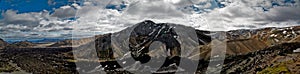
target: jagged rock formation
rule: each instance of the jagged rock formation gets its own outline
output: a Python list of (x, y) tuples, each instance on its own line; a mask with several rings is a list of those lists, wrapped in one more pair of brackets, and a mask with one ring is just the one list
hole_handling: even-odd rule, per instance
[[(150, 48), (150, 50), (148, 54), (154, 59), (161, 58), (162, 56), (163, 55), (168, 54), (164, 51), (171, 50), (171, 54), (173, 55), (173, 53), (178, 56), (178, 52), (183, 52), (185, 56), (184, 57), (186, 58), (190, 56), (191, 56), (192, 51), (195, 51), (191, 48), (197, 49), (195, 47), (199, 45), (200, 43), (201, 45), (208, 44), (210, 40), (211, 41), (209, 36), (207, 35), (210, 31), (201, 31), (199, 30), (197, 31), (193, 28), (175, 24), (167, 23), (155, 23), (151, 21), (145, 21), (140, 23), (139, 23), (122, 31), (115, 33), (111, 34), (107, 34), (96, 37), (96, 40), (80, 46), (73, 51), (78, 52), (77, 56), (82, 59), (87, 59), (93, 57), (98, 56), (99, 60), (101, 61), (108, 60), (116, 58), (121, 59), (119, 58), (127, 59), (126, 55), (129, 51), (130, 53), (130, 48), (134, 48), (131, 46), (136, 46), (136, 45), (141, 43), (144, 41), (138, 41), (144, 39), (151, 41), (150, 42), (162, 41), (160, 42), (165, 44), (162, 46), (154, 47)], [(158, 44), (156, 43), (149, 43), (148, 45), (146, 40), (146, 44), (141, 44), (140, 47), (146, 47), (146, 48), (152, 45), (153, 44)], [(183, 51), (176, 51), (182, 46), (186, 49)], [(168, 42), (170, 38), (174, 38), (174, 40), (175, 41)], [(177, 45), (172, 43), (174, 42), (179, 41)], [(177, 30), (173, 30), (171, 29), (175, 26)], [(181, 38), (176, 39), (176, 36), (179, 37), (183, 37), (180, 39)], [(178, 45), (180, 41), (183, 45)], [(176, 31), (179, 35), (174, 34), (176, 33), (173, 32)], [(181, 32), (179, 31), (185, 31), (190, 33)], [(203, 37), (203, 39), (201, 38), (197, 38), (199, 37)], [(163, 46), (167, 46), (166, 48)], [(95, 50), (97, 51), (95, 54)], [(191, 36), (193, 37), (188, 37)], [(161, 37), (163, 38), (158, 38)], [(182, 57), (184, 56), (179, 56)]]
[[(149, 51), (150, 46), (153, 42), (157, 41), (161, 42), (166, 45), (166, 50), (169, 51), (170, 51), (170, 57), (179, 56), (180, 56), (181, 50), (180, 44), (176, 39), (178, 36), (174, 29), (167, 24), (163, 23), (161, 23), (157, 24), (149, 20), (146, 20), (146, 21), (139, 23), (138, 24), (131, 33), (129, 40), (129, 46), (131, 53), (132, 57), (136, 60), (140, 60), (141, 61), (143, 59), (145, 60), (141, 62), (147, 62), (145, 59), (148, 57), (145, 57), (150, 55), (147, 54)], [(147, 59), (150, 60), (150, 59), (151, 58)]]

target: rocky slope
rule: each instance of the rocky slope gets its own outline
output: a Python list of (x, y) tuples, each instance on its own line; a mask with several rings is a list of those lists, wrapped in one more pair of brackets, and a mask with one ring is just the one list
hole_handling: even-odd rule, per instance
[[(294, 49), (300, 48), (299, 44), (300, 44), (299, 42), (296, 43), (285, 43), (274, 46), (267, 48), (264, 49), (260, 51), (251, 52), (245, 55), (243, 55), (231, 56), (225, 59), (225, 64), (222, 70), (224, 74), (225, 73), (281, 73), (279, 72), (286, 73), (290, 73), (295, 74), (300, 73), (299, 68), (300, 70), (300, 66), (296, 64), (300, 62), (299, 58), (300, 54), (294, 53), (293, 52)], [(273, 68), (276, 69), (279, 65), (283, 67), (283, 69), (279, 69), (278, 71), (268, 71), (269, 68)], [(290, 65), (287, 63), (294, 64), (296, 65)]]
[(4, 40), (0, 38), (0, 49), (1, 49), (5, 48), (8, 44), (8, 43), (4, 41)]
[(264, 42), (268, 45), (274, 45), (291, 41), (300, 41), (296, 39), (298, 38), (299, 39), (300, 30), (300, 26), (293, 26), (289, 27), (277, 28), (274, 27), (270, 28), (266, 28), (254, 30), (238, 30), (228, 31), (227, 34), (228, 39), (231, 40), (248, 39), (255, 39), (260, 40)]
[(55, 73), (70, 74), (77, 73), (75, 63), (71, 61), (68, 61), (73, 59), (73, 56), (68, 56), (63, 54), (72, 50), (72, 48), (7, 48), (9, 49), (4, 49), (4, 50), (0, 52), (0, 73), (3, 72), (21, 72), (17, 74), (40, 74), (46, 73), (55, 74)]

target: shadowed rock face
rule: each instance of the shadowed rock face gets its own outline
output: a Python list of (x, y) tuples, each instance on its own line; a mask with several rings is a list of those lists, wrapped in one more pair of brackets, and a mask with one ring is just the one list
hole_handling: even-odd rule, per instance
[[(128, 57), (124, 57), (125, 60), (120, 60), (123, 61), (127, 61), (126, 65), (132, 66), (129, 63), (141, 62), (142, 64), (147, 63), (153, 63), (153, 61), (148, 62), (150, 59), (155, 60), (160, 59), (163, 65), (157, 66), (163, 71), (171, 69), (175, 71), (178, 69), (173, 67), (174, 66), (178, 66), (179, 62), (181, 59), (189, 61), (191, 59), (186, 59), (191, 55), (183, 56), (185, 57), (180, 56), (182, 46), (184, 46), (187, 53), (191, 53), (197, 49), (192, 49), (191, 45), (197, 46), (200, 45), (208, 44), (211, 40), (210, 36), (206, 35), (210, 33), (207, 31), (196, 30), (193, 28), (180, 25), (176, 24), (166, 23), (155, 23), (151, 21), (144, 21), (126, 29), (119, 32), (110, 34), (100, 35), (100, 37), (96, 37), (95, 41), (92, 41), (88, 43), (75, 48), (75, 52), (78, 58), (83, 59), (90, 59), (87, 57), (92, 57), (96, 56), (103, 61), (108, 60), (112, 60), (114, 59), (119, 60), (120, 57), (123, 58), (124, 54), (130, 53), (133, 55)], [(132, 57), (134, 60), (130, 62), (126, 60)], [(157, 42), (162, 44), (162, 46), (158, 45), (156, 48)], [(170, 52), (164, 52), (168, 50)], [(120, 65), (123, 62), (119, 62)], [(127, 68), (127, 66), (121, 66)], [(173, 28), (176, 27), (176, 30)], [(156, 63), (158, 62), (160, 61), (156, 61)], [(174, 64), (171, 66), (169, 65)], [(93, 51), (96, 50), (96, 54), (95, 51)], [(162, 60), (167, 60), (165, 61)]]
[(208, 35), (212, 32), (208, 31), (198, 30), (195, 30), (196, 32), (199, 44), (200, 45), (206, 45), (212, 41), (212, 40), (211, 36)]
[[(137, 60), (141, 61), (141, 59), (143, 59), (145, 60), (141, 62), (146, 62), (150, 60), (148, 54), (150, 45), (154, 42), (157, 41), (161, 42), (166, 45), (166, 49), (169, 50), (170, 50), (170, 54), (172, 57), (176, 56), (180, 56), (180, 44), (176, 39), (177, 35), (178, 36), (171, 26), (165, 23), (161, 23), (157, 24), (151, 21), (148, 20), (143, 22), (137, 24), (137, 25), (131, 33), (129, 40), (129, 46), (131, 53), (131, 54), (135, 60)], [(148, 59), (144, 59), (148, 57)]]

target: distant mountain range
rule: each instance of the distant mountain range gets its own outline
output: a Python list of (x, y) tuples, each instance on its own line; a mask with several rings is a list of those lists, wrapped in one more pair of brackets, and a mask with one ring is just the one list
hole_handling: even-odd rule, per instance
[(16, 39), (12, 39), (4, 40), (9, 43), (13, 43), (17, 42), (26, 41), (34, 43), (46, 43), (53, 42), (57, 42), (62, 41), (67, 39), (64, 38), (41, 38), (37, 39), (27, 39), (25, 40), (21, 39), (23, 40)]

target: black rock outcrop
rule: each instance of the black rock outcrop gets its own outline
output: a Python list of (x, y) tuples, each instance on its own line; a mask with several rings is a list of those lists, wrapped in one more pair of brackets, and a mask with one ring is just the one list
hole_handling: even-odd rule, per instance
[(142, 62), (146, 62), (150, 60), (149, 55), (145, 53), (147, 53), (149, 52), (149, 48), (152, 43), (156, 41), (162, 42), (162, 43), (166, 45), (166, 49), (169, 50), (170, 50), (170, 57), (179, 56), (180, 56), (181, 49), (180, 44), (176, 39), (178, 36), (171, 26), (168, 25), (170, 24), (163, 23), (159, 23), (157, 24), (151, 21), (147, 20), (145, 21), (137, 24), (137, 25), (133, 30), (131, 33), (129, 40), (129, 46), (131, 53), (132, 57), (136, 60), (138, 60)]

